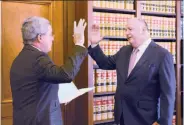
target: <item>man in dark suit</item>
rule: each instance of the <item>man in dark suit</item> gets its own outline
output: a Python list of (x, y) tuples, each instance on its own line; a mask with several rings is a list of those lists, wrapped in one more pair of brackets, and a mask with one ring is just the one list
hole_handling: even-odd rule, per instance
[(114, 111), (115, 121), (121, 125), (172, 125), (172, 120), (174, 107), (175, 97), (175, 91), (176, 87), (175, 80), (175, 74), (173, 61), (173, 57), (167, 50), (156, 44), (150, 38), (147, 25), (145, 21), (137, 18), (133, 18), (128, 20), (126, 30), (126, 35), (130, 45), (122, 47), (115, 55), (109, 56), (104, 55), (98, 44), (101, 39), (98, 25), (92, 25), (92, 34), (90, 39), (91, 45), (88, 49), (90, 55), (97, 63), (100, 69), (111, 70), (116, 70), (117, 74), (117, 89), (115, 95), (115, 109)]
[(62, 120), (60, 105), (58, 98), (58, 84), (67, 83), (71, 82), (74, 78), (78, 72), (83, 61), (87, 54), (87, 49), (83, 46), (84, 42), (84, 32), (86, 25), (84, 19), (81, 19), (78, 24), (78, 26), (74, 25), (74, 39), (75, 45), (74, 50), (70, 57), (66, 61), (65, 65), (61, 66), (56, 66), (53, 62), (49, 57), (47, 53), (51, 51), (52, 43), (54, 39), (52, 33), (52, 28), (49, 21), (47, 19), (39, 17), (31, 17), (26, 19), (22, 25), (22, 33), (24, 44), (24, 46), (22, 50), (13, 62), (10, 73), (10, 80), (13, 99), (13, 125), (63, 125)]

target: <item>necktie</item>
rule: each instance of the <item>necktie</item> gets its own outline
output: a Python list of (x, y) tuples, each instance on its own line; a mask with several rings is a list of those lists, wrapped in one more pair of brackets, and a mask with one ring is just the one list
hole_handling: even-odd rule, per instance
[(137, 54), (139, 50), (140, 49), (134, 49), (131, 55), (129, 64), (128, 75), (128, 77), (134, 67), (135, 62)]

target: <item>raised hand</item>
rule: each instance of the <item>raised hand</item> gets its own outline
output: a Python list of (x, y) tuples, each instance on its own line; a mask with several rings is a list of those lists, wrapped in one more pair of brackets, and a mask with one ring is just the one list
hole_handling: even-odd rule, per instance
[(74, 32), (73, 36), (74, 38), (74, 42), (76, 45), (80, 45), (83, 46), (84, 42), (84, 31), (86, 27), (87, 24), (84, 19), (80, 19), (78, 25), (76, 25), (76, 21), (74, 21)]
[(89, 36), (89, 40), (91, 43), (91, 45), (96, 44), (97, 44), (101, 41), (100, 40), (104, 39), (103, 38), (100, 33), (100, 29), (99, 25), (95, 24), (93, 24), (91, 28), (92, 28), (91, 31), (91, 35)]

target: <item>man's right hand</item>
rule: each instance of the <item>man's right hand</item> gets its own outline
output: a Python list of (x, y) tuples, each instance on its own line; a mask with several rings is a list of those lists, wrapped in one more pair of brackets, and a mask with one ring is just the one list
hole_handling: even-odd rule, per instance
[(78, 25), (76, 25), (76, 21), (74, 21), (74, 35), (73, 33), (74, 41), (75, 45), (85, 46), (83, 45), (84, 43), (84, 31), (86, 27), (87, 24), (84, 19), (80, 19)]
[(93, 24), (92, 26), (91, 35), (89, 37), (89, 41), (91, 44), (92, 45), (97, 45), (103, 38), (100, 34), (100, 29), (99, 25)]

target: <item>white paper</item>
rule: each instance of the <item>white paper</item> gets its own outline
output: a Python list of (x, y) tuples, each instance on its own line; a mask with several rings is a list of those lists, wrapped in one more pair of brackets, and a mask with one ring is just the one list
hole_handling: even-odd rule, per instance
[(94, 87), (88, 88), (77, 89), (77, 88), (73, 82), (69, 83), (65, 83), (59, 84), (59, 88), (58, 95), (60, 103), (64, 103), (66, 104), (68, 103), (79, 96), (84, 94), (85, 93), (90, 91), (94, 89)]

